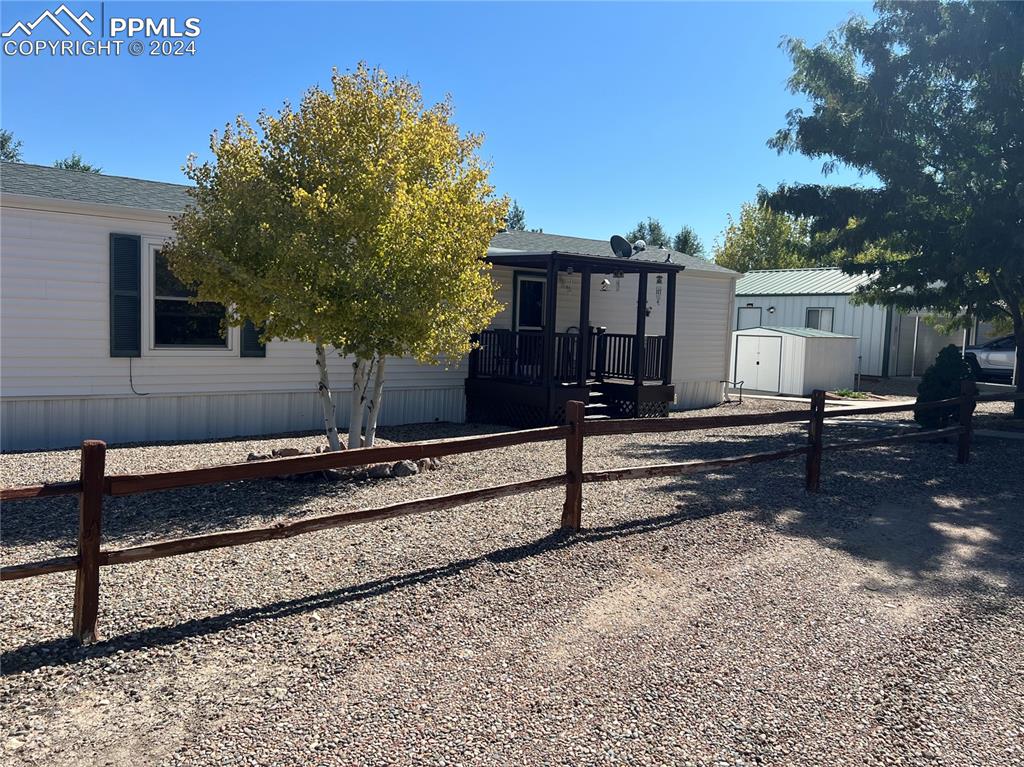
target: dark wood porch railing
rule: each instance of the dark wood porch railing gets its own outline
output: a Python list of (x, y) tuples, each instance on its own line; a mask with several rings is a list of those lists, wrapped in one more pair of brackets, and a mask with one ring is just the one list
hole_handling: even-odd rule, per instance
[[(515, 331), (500, 329), (492, 329), (481, 332), (478, 338), (479, 348), (473, 352), (470, 362), (470, 376), (474, 378), (493, 378), (526, 383), (541, 383), (543, 378), (544, 337), (542, 331)], [(555, 349), (553, 379), (558, 382), (571, 382), (576, 380), (577, 360), (580, 336), (574, 333), (556, 333), (555, 338)]]
[[(590, 376), (599, 381), (609, 378), (634, 380), (633, 366), (636, 335), (605, 333), (594, 336), (591, 355)], [(662, 380), (663, 356), (665, 348), (665, 336), (646, 336), (644, 340), (644, 352), (641, 364), (642, 376), (645, 381)]]
[[(470, 361), (470, 378), (493, 378), (526, 383), (543, 383), (544, 340), (542, 331), (516, 331), (501, 329), (489, 329), (478, 335), (479, 348), (473, 352)], [(600, 381), (608, 378), (633, 380), (633, 364), (636, 335), (602, 333), (592, 335), (589, 353), (584, 358), (588, 363), (587, 376)], [(582, 337), (576, 333), (555, 333), (555, 344), (553, 382), (571, 383), (577, 380), (577, 363)], [(662, 380), (665, 345), (665, 336), (645, 336), (641, 369), (645, 381)]]

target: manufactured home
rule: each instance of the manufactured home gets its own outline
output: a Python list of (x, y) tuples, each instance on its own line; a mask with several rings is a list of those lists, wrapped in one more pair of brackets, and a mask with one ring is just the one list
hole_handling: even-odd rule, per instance
[(960, 345), (964, 343), (963, 334), (944, 335), (935, 330), (929, 322), (928, 312), (905, 312), (889, 307), (857, 303), (853, 299), (857, 290), (873, 280), (870, 274), (848, 275), (836, 267), (809, 268), (750, 271), (738, 280), (736, 288), (736, 307), (733, 318), (735, 331), (764, 326), (808, 328), (857, 338), (857, 373), (876, 377), (920, 375), (934, 360), (939, 350), (949, 344)]
[[(172, 232), (171, 217), (190, 202), (186, 186), (4, 162), (0, 174), (0, 446), (5, 451), (73, 446), (86, 437), (110, 442), (188, 440), (318, 430), (322, 423), (311, 344), (274, 339), (263, 346), (250, 328), (221, 329), (222, 306), (190, 303), (188, 289), (169, 273), (159, 251)], [(639, 416), (663, 413), (669, 407), (702, 407), (719, 403), (728, 368), (736, 273), (676, 252), (650, 248), (627, 258), (617, 258), (606, 241), (510, 231), (496, 236), (487, 256), (504, 310), (479, 337), (480, 349), (462, 364), (446, 369), (403, 359), (391, 360), (380, 417), (381, 425), (472, 420), (520, 424), (557, 421), (567, 398), (583, 398), (595, 414)], [(345, 423), (352, 362), (334, 355), (330, 362), (331, 383), (339, 391), (339, 421)]]

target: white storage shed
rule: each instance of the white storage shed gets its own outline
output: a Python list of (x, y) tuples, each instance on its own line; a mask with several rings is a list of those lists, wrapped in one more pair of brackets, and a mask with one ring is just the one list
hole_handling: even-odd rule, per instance
[(806, 396), (816, 389), (832, 390), (854, 387), (857, 364), (857, 338), (816, 329), (797, 327), (755, 327), (733, 332), (731, 381), (742, 382), (745, 390), (787, 395)]

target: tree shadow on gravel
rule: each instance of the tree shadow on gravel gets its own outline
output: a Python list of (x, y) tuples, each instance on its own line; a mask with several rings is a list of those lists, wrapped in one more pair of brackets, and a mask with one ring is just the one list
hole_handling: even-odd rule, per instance
[(398, 590), (456, 576), (469, 569), (485, 564), (502, 565), (580, 545), (650, 533), (682, 524), (707, 516), (704, 512), (681, 508), (673, 513), (582, 530), (577, 533), (566, 533), (557, 530), (528, 543), (498, 549), (478, 556), (461, 559), (439, 566), (401, 574), (299, 598), (279, 601), (263, 606), (240, 609), (219, 615), (191, 620), (171, 626), (156, 626), (137, 630), (88, 646), (80, 646), (70, 637), (27, 645), (1, 653), (0, 664), (4, 675), (30, 672), (39, 668), (70, 665), (123, 652), (173, 645), (188, 639), (225, 631), (265, 620), (273, 620), (376, 597)]
[[(787, 535), (806, 538), (881, 567), (886, 577), (871, 590), (896, 589), (926, 594), (958, 592), (970, 596), (1024, 593), (1024, 566), (1018, 554), (1024, 547), (1024, 518), (1020, 513), (1020, 498), (1024, 497), (1024, 444), (975, 439), (970, 464), (957, 465), (954, 440), (911, 443), (824, 454), (819, 494), (808, 494), (804, 488), (805, 458), (800, 457), (673, 478), (660, 487), (684, 503), (698, 504), (712, 514), (745, 509), (752, 519)], [(775, 451), (806, 444), (804, 431), (797, 429), (779, 435), (734, 434), (724, 430), (701, 433), (699, 441), (667, 444), (632, 443), (621, 451), (631, 464), (709, 460), (750, 453)], [(825, 428), (825, 445), (894, 434), (894, 430), (850, 423), (828, 423)]]
[[(351, 489), (371, 487), (391, 480), (367, 480), (325, 479), (316, 474), (308, 474), (292, 480), (266, 479), (178, 489), (123, 497), (104, 497), (103, 536), (105, 541), (115, 540), (126, 545), (159, 536), (196, 534), (238, 526), (241, 520), (253, 525), (290, 514), (307, 515), (303, 507), (316, 500), (331, 502), (331, 511)], [(3, 541), (6, 546), (20, 546), (52, 541), (63, 542), (69, 549), (76, 544), (78, 523), (77, 496), (4, 502)], [(382, 429), (382, 438), (395, 443), (485, 434), (503, 430), (500, 426), (435, 423)]]

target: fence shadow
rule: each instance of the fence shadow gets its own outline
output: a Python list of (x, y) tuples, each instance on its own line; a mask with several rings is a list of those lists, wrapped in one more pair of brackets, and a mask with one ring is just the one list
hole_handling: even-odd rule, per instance
[(464, 558), (439, 566), (396, 575), (298, 598), (274, 602), (264, 606), (244, 608), (213, 616), (186, 621), (172, 626), (156, 626), (132, 631), (89, 646), (82, 646), (71, 637), (30, 644), (0, 654), (0, 665), (4, 675), (29, 672), (44, 667), (69, 665), (126, 651), (172, 645), (188, 639), (225, 631), (252, 623), (295, 615), (380, 596), (398, 590), (456, 576), (469, 569), (485, 563), (511, 564), (524, 559), (571, 547), (610, 539), (647, 534), (700, 518), (706, 514), (681, 507), (671, 513), (568, 533), (558, 530), (526, 543), (494, 550), (478, 556)]
[[(882, 567), (905, 588), (924, 593), (957, 591), (974, 598), (997, 593), (1024, 593), (1024, 567), (1018, 554), (1024, 547), (1024, 518), (1018, 510), (1024, 491), (1020, 468), (1024, 463), (1024, 445), (975, 442), (972, 464), (957, 465), (955, 440), (939, 440), (824, 454), (820, 494), (810, 495), (804, 489), (804, 457), (757, 465), (742, 465), (709, 473), (672, 478), (659, 486), (684, 504), (699, 496), (700, 504), (714, 514), (743, 508), (757, 521), (787, 535), (806, 538)], [(631, 462), (705, 460), (806, 444), (805, 432), (798, 427), (783, 435), (738, 435), (716, 430), (702, 433), (700, 441), (670, 444), (633, 443), (621, 451)], [(825, 444), (894, 433), (883, 428), (870, 433), (864, 425), (828, 423), (825, 430)]]
[[(293, 480), (269, 479), (246, 480), (229, 485), (192, 487), (130, 496), (104, 498), (103, 533), (105, 541), (115, 540), (126, 545), (151, 539), (161, 531), (172, 531), (177, 535), (191, 535), (243, 525), (259, 525), (262, 521), (302, 514), (302, 508), (315, 499), (340, 500), (354, 488), (372, 487), (391, 480), (362, 479), (354, 481), (323, 479), (319, 474), (309, 474)], [(77, 495), (4, 502), (3, 541), (6, 546), (19, 546), (62, 540), (69, 548), (74, 546), (78, 531)], [(420, 440), (482, 435), (504, 431), (502, 426), (437, 423), (386, 428), (381, 431), (382, 438), (398, 444)]]

